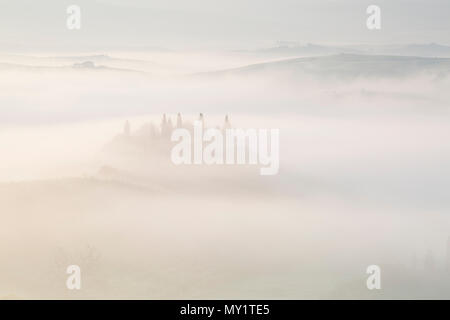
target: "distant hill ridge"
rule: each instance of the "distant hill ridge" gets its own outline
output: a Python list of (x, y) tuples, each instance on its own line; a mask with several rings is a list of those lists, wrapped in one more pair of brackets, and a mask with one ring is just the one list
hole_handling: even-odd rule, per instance
[(197, 74), (199, 76), (255, 75), (265, 73), (269, 74), (280, 73), (288, 73), (292, 75), (297, 75), (340, 76), (385, 76), (389, 77), (413, 75), (419, 73), (429, 73), (434, 75), (445, 76), (450, 73), (450, 58), (431, 58), (425, 57), (403, 56), (374, 55), (356, 54), (337, 54), (335, 55), (330, 55), (314, 57), (291, 58), (269, 62), (254, 64), (242, 67)]

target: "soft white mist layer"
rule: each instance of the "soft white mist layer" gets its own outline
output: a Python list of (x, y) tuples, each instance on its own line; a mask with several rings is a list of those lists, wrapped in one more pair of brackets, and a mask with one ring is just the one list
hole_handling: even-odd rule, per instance
[[(445, 246), (449, 232), (449, 205), (450, 158), (447, 78), (438, 80), (423, 74), (404, 78), (357, 78), (350, 80), (272, 75), (236, 75), (207, 78), (195, 76), (163, 77), (113, 70), (79, 70), (64, 69), (7, 71), (0, 76), (1, 125), (0, 208), (2, 215), (0, 250), (2, 257), (0, 296), (83, 298), (249, 298), (446, 297), (447, 284), (438, 280), (449, 277), (445, 271)], [(257, 168), (233, 169), (219, 166), (208, 168), (157, 166), (145, 159), (117, 158), (103, 149), (129, 120), (133, 133), (150, 120), (158, 124), (163, 111), (174, 119), (178, 111), (191, 122), (203, 111), (210, 126), (221, 125), (225, 114), (229, 114), (234, 127), (280, 129), (280, 171), (277, 176), (259, 177)], [(374, 293), (365, 288), (366, 269), (371, 263), (382, 266), (384, 283), (393, 289)], [(77, 293), (65, 289), (65, 268), (70, 264), (80, 264), (83, 274), (83, 289)], [(97, 174), (104, 165), (126, 173), (122, 179), (104, 179)]]

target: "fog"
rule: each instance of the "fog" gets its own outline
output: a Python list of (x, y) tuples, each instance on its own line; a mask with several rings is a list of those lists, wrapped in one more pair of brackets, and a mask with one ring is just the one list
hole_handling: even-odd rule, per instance
[[(448, 63), (446, 59), (415, 60), (383, 58), (376, 66), (369, 56), (330, 56), (307, 60), (273, 59), (269, 61), (243, 53), (114, 52), (109, 55), (25, 56), (3, 55), (0, 60), (0, 143), (1, 147), (0, 182), (1, 243), (0, 297), (77, 299), (82, 298), (192, 299), (365, 298), (448, 298), (449, 278), (447, 243), (449, 229), (450, 133), (449, 120)], [(175, 123), (178, 111), (190, 123), (203, 112), (207, 126), (221, 126), (227, 113), (234, 128), (280, 128), (280, 172), (274, 176), (259, 176), (259, 165), (174, 166), (168, 153), (147, 142), (144, 133), (150, 122), (159, 126), (163, 112)], [(383, 271), (383, 291), (366, 290), (366, 267), (374, 263)], [(78, 264), (82, 271), (82, 290), (68, 291), (65, 285), (67, 265)], [(127, 120), (130, 124), (131, 137), (143, 145), (118, 145)], [(75, 65), (89, 60), (93, 64)]]

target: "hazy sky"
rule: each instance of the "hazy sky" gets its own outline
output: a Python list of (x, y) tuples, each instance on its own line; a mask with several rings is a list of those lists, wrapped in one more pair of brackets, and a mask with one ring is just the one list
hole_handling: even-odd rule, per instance
[[(4, 51), (31, 51), (64, 49), (71, 50), (76, 49), (80, 50), (137, 47), (187, 48), (224, 48), (228, 49), (251, 48), (270, 46), (280, 40), (319, 43), (323, 44), (340, 43), (430, 43), (450, 44), (450, 1), (446, 0), (245, 0), (51, 0), (0, 0), (0, 49)], [(382, 30), (370, 32), (366, 27), (366, 7), (371, 4), (380, 5), (382, 12)], [(70, 32), (66, 27), (67, 5), (78, 4), (82, 10), (82, 30)]]

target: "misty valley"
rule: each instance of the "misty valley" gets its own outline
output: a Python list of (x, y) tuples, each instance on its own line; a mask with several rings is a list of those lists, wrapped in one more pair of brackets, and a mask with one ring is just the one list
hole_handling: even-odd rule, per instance
[[(0, 178), (0, 257), (0, 297), (7, 299), (249, 299), (348, 299), (445, 298), (449, 296), (449, 166), (450, 148), (445, 141), (450, 137), (448, 95), (450, 64), (446, 49), (434, 45), (361, 47), (308, 45), (221, 52), (149, 50), (136, 52), (24, 54), (0, 54), (0, 144), (2, 148)], [(368, 265), (381, 267), (381, 289), (369, 290), (366, 285)], [(67, 290), (67, 267), (74, 265), (81, 269), (81, 289)], [(227, 165), (227, 129), (234, 129), (233, 152)], [(194, 132), (195, 122), (202, 123), (202, 131)]]

